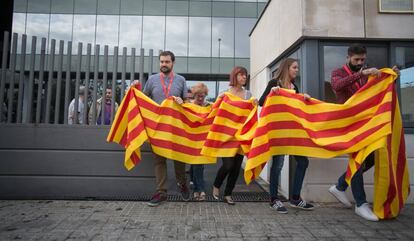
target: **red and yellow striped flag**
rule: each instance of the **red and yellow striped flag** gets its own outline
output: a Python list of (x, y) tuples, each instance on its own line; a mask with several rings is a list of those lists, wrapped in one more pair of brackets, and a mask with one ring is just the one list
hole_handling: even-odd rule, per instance
[(361, 89), (345, 103), (341, 105), (322, 102), (314, 99), (304, 101), (303, 96), (281, 89), (278, 94), (272, 93), (268, 96), (260, 116), (249, 153), (245, 169), (245, 179), (247, 183), (257, 177), (268, 160), (274, 155), (290, 154), (324, 158), (330, 158), (345, 154), (351, 154), (347, 172), (347, 181), (349, 181), (365, 159), (371, 152), (375, 151), (375, 183), (374, 212), (380, 219), (397, 217), (409, 194), (409, 182), (407, 161), (405, 155), (404, 133), (394, 85), (396, 75), (391, 69), (383, 69), (380, 77), (371, 77), (366, 85)]
[(257, 122), (256, 107), (251, 100), (243, 100), (236, 96), (227, 93), (216, 101), (212, 106), (203, 107), (187, 103), (179, 106), (172, 98), (164, 100), (160, 106), (136, 88), (131, 88), (127, 93), (120, 106), (106, 141), (119, 143), (126, 149), (124, 163), (125, 167), (129, 170), (139, 163), (141, 158), (140, 147), (148, 140), (154, 153), (167, 158), (191, 164), (203, 164), (216, 163), (216, 156), (234, 156), (236, 152), (240, 152), (251, 140), (253, 135), (252, 128)]

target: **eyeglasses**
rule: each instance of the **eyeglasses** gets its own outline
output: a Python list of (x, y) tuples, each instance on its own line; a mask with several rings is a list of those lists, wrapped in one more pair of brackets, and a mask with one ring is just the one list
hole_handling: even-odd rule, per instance
[(204, 98), (207, 96), (203, 94), (197, 94), (193, 96), (195, 97), (193, 98)]

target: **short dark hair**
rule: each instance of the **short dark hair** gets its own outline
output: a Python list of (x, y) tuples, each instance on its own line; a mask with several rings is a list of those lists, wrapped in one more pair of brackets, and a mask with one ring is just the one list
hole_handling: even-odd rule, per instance
[(348, 49), (348, 56), (364, 54), (368, 53), (367, 52), (366, 47), (359, 44), (355, 44), (351, 45)]
[(175, 60), (175, 56), (173, 52), (169, 51), (162, 51), (159, 55), (159, 60), (161, 56), (170, 56), (173, 63)]

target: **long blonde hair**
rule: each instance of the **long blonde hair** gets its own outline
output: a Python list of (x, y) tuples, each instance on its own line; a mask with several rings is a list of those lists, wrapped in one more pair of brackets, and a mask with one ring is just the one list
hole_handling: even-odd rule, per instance
[(290, 88), (291, 80), (289, 77), (289, 69), (291, 65), (295, 62), (297, 62), (297, 60), (292, 58), (285, 58), (287, 59), (283, 60), (279, 67), (274, 76), (274, 79), (278, 81), (279, 85), (283, 88)]

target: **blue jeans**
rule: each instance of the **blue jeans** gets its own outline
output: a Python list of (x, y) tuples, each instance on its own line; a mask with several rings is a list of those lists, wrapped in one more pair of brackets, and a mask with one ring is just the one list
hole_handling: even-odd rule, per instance
[(202, 164), (193, 164), (195, 165), (191, 165), (192, 179), (192, 180), (194, 184), (194, 192), (203, 192), (205, 191), (204, 186), (204, 165)]
[[(309, 164), (308, 158), (303, 156), (294, 156), (296, 163), (296, 168), (293, 185), (292, 192), (292, 196), (300, 196), (300, 194), (305, 174), (306, 174), (306, 170)], [(273, 157), (272, 165), (270, 173), (270, 195), (273, 199), (278, 197), (278, 191), (279, 179), (281, 171), (283, 167), (284, 155), (278, 155)]]
[[(364, 187), (363, 173), (367, 171), (373, 166), (375, 161), (375, 157), (374, 152), (367, 156), (367, 157), (362, 165), (359, 169), (354, 175), (351, 181), (351, 186), (352, 192), (355, 202), (357, 206), (358, 207), (367, 202)], [(345, 190), (349, 187), (346, 181), (345, 180), (346, 172), (341, 176), (339, 177), (338, 182), (336, 186), (338, 190), (343, 191), (347, 191)]]

